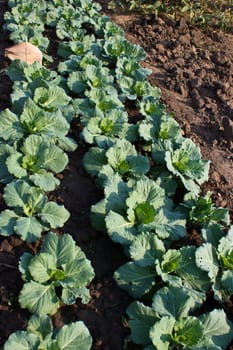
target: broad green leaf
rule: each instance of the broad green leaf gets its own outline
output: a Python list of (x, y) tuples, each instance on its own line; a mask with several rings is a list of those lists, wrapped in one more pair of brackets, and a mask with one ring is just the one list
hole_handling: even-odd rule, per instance
[(69, 102), (71, 98), (67, 95), (66, 95), (65, 91), (61, 88), (60, 87), (51, 85), (48, 89), (42, 87), (38, 87), (35, 91), (34, 97), (34, 101), (41, 107), (47, 111), (52, 111), (56, 110)]
[(44, 191), (37, 187), (33, 186), (30, 189), (30, 196), (28, 196), (28, 200), (24, 207), (24, 210), (25, 214), (29, 216), (33, 214), (33, 213), (37, 213), (41, 211), (45, 205), (47, 203), (48, 199), (44, 192)]
[(131, 331), (131, 337), (134, 343), (138, 344), (142, 344), (145, 345), (150, 343), (150, 339), (149, 334), (150, 330), (153, 325), (159, 318), (158, 319), (158, 314), (151, 308), (137, 301), (133, 301), (127, 309), (127, 313), (129, 317), (129, 324)]
[(58, 173), (64, 170), (65, 167), (68, 163), (68, 156), (59, 148), (55, 146), (50, 144), (48, 146), (44, 155), (44, 167), (54, 172), (54, 173)]
[(32, 277), (35, 281), (40, 283), (44, 283), (50, 280), (52, 272), (52, 271), (56, 269), (56, 259), (54, 256), (47, 253), (38, 253), (30, 262), (30, 264), (28, 268), (30, 273)]
[(19, 120), (19, 118), (16, 114), (12, 113), (9, 109), (6, 109), (0, 113), (0, 138), (1, 138), (6, 141), (14, 141), (19, 140), (22, 136), (23, 138), (24, 131)]
[(38, 135), (29, 135), (24, 142), (23, 146), (22, 147), (22, 152), (26, 155), (31, 155), (37, 157), (35, 158), (40, 158), (40, 157), (44, 152), (47, 146), (44, 142), (42, 137)]
[(38, 350), (39, 342), (39, 337), (33, 334), (29, 334), (25, 331), (16, 331), (16, 332), (10, 335), (10, 336), (4, 345), (4, 350), (10, 350), (14, 349), (21, 350)]
[(212, 281), (214, 281), (218, 273), (219, 269), (219, 267), (215, 249), (210, 243), (205, 243), (197, 249), (195, 254), (196, 258), (196, 263), (199, 268), (205, 271), (207, 271), (209, 276)]
[(166, 205), (158, 210), (156, 214), (155, 221), (155, 229), (159, 237), (163, 239), (167, 237), (169, 237), (170, 240), (174, 241), (186, 236), (186, 221), (181, 213), (170, 209), (170, 202), (167, 202)]
[(22, 279), (25, 281), (30, 281), (31, 277), (29, 270), (29, 267), (30, 263), (34, 256), (33, 255), (26, 252), (20, 257), (19, 268), (20, 273), (21, 271)]
[(88, 289), (84, 287), (78, 288), (80, 287), (70, 287), (72, 288), (66, 287), (68, 288), (63, 288), (61, 298), (63, 302), (64, 303), (68, 305), (72, 305), (76, 303), (77, 299), (79, 298), (83, 304), (85, 304), (89, 303), (90, 299), (90, 294), (89, 289)]
[(13, 177), (19, 178), (26, 177), (27, 175), (27, 170), (23, 168), (22, 164), (23, 156), (21, 153), (17, 152), (13, 153), (15, 154), (12, 154), (7, 158), (6, 163), (9, 173), (13, 174), (15, 176)]
[(215, 248), (217, 248), (220, 240), (225, 234), (223, 229), (221, 225), (213, 223), (207, 225), (207, 227), (203, 227), (202, 231), (201, 229), (202, 237), (203, 237), (205, 242), (211, 243)]
[(136, 237), (135, 238), (130, 246), (129, 250), (131, 258), (140, 266), (153, 266), (156, 259), (161, 259), (163, 254), (165, 253), (165, 247), (163, 242), (156, 237), (156, 235), (148, 233), (143, 233)]
[(28, 333), (32, 333), (36, 335), (41, 339), (39, 340), (45, 339), (51, 333), (53, 329), (51, 319), (46, 315), (32, 315), (29, 320), (27, 327), (27, 331)]
[(229, 296), (233, 294), (233, 271), (231, 270), (224, 270), (226, 271), (222, 271), (221, 280), (222, 289), (225, 290), (225, 291)]
[(154, 324), (151, 328), (149, 333), (151, 341), (157, 350), (168, 350), (171, 342), (172, 342), (172, 332), (175, 324), (175, 320), (173, 317), (164, 316), (162, 319), (154, 323)]
[(39, 283), (34, 281), (29, 281), (31, 282), (25, 283), (19, 295), (19, 301), (22, 308), (28, 309), (31, 313), (44, 314), (54, 314), (57, 310), (59, 306), (59, 300), (56, 295), (55, 290), (53, 285), (43, 285)]
[(136, 233), (135, 227), (134, 227), (133, 223), (132, 223), (128, 221), (121, 215), (112, 211), (110, 211), (106, 216), (105, 220), (107, 229), (107, 231), (110, 237), (114, 242), (123, 244), (124, 245), (128, 245), (134, 240)]
[(32, 216), (30, 217), (21, 217), (17, 219), (15, 227), (14, 226), (15, 233), (19, 235), (25, 241), (30, 242), (28, 243), (37, 241), (41, 237), (42, 227), (40, 223), (36, 217)]
[(161, 264), (162, 271), (167, 274), (176, 272), (176, 271), (181, 263), (182, 259), (181, 254), (179, 250), (171, 249), (164, 254)]
[(107, 159), (105, 155), (105, 150), (102, 149), (97, 147), (93, 147), (84, 155), (83, 160), (83, 164), (86, 170), (90, 175), (94, 176), (98, 175), (98, 174), (102, 168), (103, 165), (107, 163)]
[(77, 148), (78, 146), (75, 140), (74, 140), (69, 137), (67, 137), (63, 136), (65, 137), (60, 137), (56, 139), (56, 145), (63, 150), (67, 152), (74, 152)]
[(39, 216), (43, 222), (48, 223), (52, 229), (53, 228), (62, 227), (67, 220), (69, 219), (70, 215), (63, 205), (58, 205), (57, 203), (53, 202), (47, 202), (44, 207), (39, 214)]
[(52, 173), (50, 173), (43, 169), (41, 169), (36, 173), (32, 175), (29, 177), (32, 182), (37, 186), (43, 190), (47, 192), (47, 191), (51, 191), (55, 190), (56, 187), (59, 186), (60, 182)]
[(106, 214), (106, 203), (105, 199), (103, 200), (101, 200), (94, 205), (91, 206), (91, 210), (90, 217), (91, 223), (94, 228), (99, 231), (106, 232), (105, 218)]
[(150, 267), (142, 267), (138, 265), (137, 266), (134, 262), (130, 262), (120, 266), (114, 273), (114, 277), (120, 287), (128, 292), (132, 296), (135, 298), (139, 298), (151, 290), (151, 289), (155, 283), (156, 272)]
[(170, 316), (177, 320), (184, 317), (188, 316), (189, 312), (194, 309), (196, 303), (194, 299), (189, 295), (188, 291), (183, 288), (171, 287), (165, 287), (158, 290), (155, 294), (153, 298), (153, 302), (152, 307), (154, 311), (158, 313), (161, 317), (164, 316)]
[(89, 332), (83, 322), (79, 321), (78, 322), (72, 323), (69, 324), (62, 327), (59, 331), (56, 337), (58, 346), (59, 346), (59, 350), (88, 350), (90, 349), (92, 344), (92, 340)]
[(172, 337), (174, 342), (186, 346), (194, 346), (199, 344), (203, 337), (203, 325), (199, 319), (195, 317), (188, 316), (188, 317), (175, 322), (174, 329), (173, 337)]
[(233, 339), (233, 327), (232, 323), (228, 320), (224, 311), (224, 310), (220, 309), (216, 309), (200, 317), (201, 320), (203, 324), (204, 328), (203, 332), (205, 337), (210, 337), (215, 345), (225, 349)]
[(118, 173), (114, 173), (105, 178), (103, 184), (104, 188), (104, 192), (106, 200), (106, 211), (110, 211), (111, 210), (118, 213), (122, 213), (124, 215), (126, 208), (126, 206), (125, 201), (128, 195), (129, 191), (129, 186), (123, 181), (121, 177)]
[(19, 180), (17, 180), (17, 181), (9, 183), (5, 188), (4, 193), (4, 198), (6, 202), (9, 207), (19, 207), (23, 208), (27, 200), (30, 193), (30, 189), (31, 187), (26, 182)]
[(17, 220), (18, 216), (14, 211), (6, 209), (0, 213), (0, 235), (5, 236), (10, 236), (14, 234), (15, 232), (14, 228)]
[[(43, 246), (42, 251), (47, 253), (55, 258), (57, 262), (56, 263), (57, 267), (59, 267), (71, 261), (75, 258), (76, 252), (76, 248), (75, 243), (71, 236), (68, 234), (63, 234), (62, 236), (58, 236), (55, 234), (51, 232), (49, 232), (46, 236), (43, 242)], [(69, 254), (66, 253), (69, 252)]]
[(92, 267), (90, 261), (86, 259), (81, 250), (80, 251), (81, 255), (80, 259), (78, 256), (73, 260), (68, 261), (65, 265), (64, 268), (64, 272), (65, 276), (63, 282), (62, 280), (62, 285), (68, 285), (80, 288), (86, 286), (88, 281), (92, 280), (94, 276), (94, 272)]
[(190, 289), (191, 290), (193, 290), (201, 292), (207, 292), (211, 287), (211, 281), (207, 273), (207, 272), (204, 271), (197, 267), (195, 254), (196, 252), (196, 247), (192, 246), (186, 246), (188, 247), (183, 247), (179, 250), (181, 254), (181, 262), (176, 270), (176, 272), (184, 281), (184, 286)]
[(0, 145), (0, 182), (3, 183), (7, 184), (8, 183), (13, 179), (13, 177), (9, 172), (6, 163), (6, 161), (9, 156), (13, 152), (15, 152), (14, 148), (8, 145), (8, 144), (3, 143), (1, 144)]

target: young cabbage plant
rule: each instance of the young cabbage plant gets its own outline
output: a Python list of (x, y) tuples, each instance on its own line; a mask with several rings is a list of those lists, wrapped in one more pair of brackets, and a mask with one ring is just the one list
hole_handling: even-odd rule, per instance
[(230, 298), (233, 293), (233, 230), (233, 226), (231, 226), (227, 234), (218, 240), (218, 244), (214, 245), (208, 241), (198, 248), (196, 252), (196, 263), (198, 267), (202, 270), (207, 272), (210, 279), (212, 283), (212, 288), (214, 292), (214, 297), (218, 300), (222, 302), (226, 301)]
[(62, 18), (61, 16), (56, 25), (56, 33), (58, 38), (62, 40), (78, 41), (82, 41), (86, 32), (82, 27), (82, 20), (80, 14), (76, 11), (75, 10), (74, 14), (70, 20), (67, 20), (67, 18)]
[(145, 119), (139, 122), (139, 134), (145, 142), (144, 149), (152, 152), (152, 158), (158, 163), (166, 167), (166, 163), (165, 158), (166, 152), (171, 150), (175, 147), (179, 147), (183, 140), (180, 129), (179, 124), (175, 120), (172, 115), (162, 111), (160, 115), (156, 113), (152, 113), (151, 115), (147, 115)]
[(153, 298), (152, 308), (145, 305), (137, 301), (133, 302), (127, 310), (129, 318), (129, 325), (131, 329), (131, 337), (134, 343), (143, 345), (144, 349), (159, 350), (179, 349), (192, 350), (221, 350), (226, 349), (232, 339), (233, 333), (232, 323), (227, 318), (224, 310), (218, 309), (196, 316), (192, 316), (193, 311), (200, 307), (200, 303), (183, 287), (164, 287), (156, 292)]
[(30, 85), (33, 84), (33, 86), (42, 82), (47, 82), (54, 85), (58, 85), (60, 84), (62, 79), (61, 78), (55, 71), (45, 68), (47, 67), (42, 66), (40, 62), (35, 62), (31, 64), (25, 62), (17, 59), (17, 60), (12, 61), (9, 66), (8, 69), (7, 73), (13, 83), (14, 82), (20, 83), (24, 82)]
[(92, 343), (92, 339), (90, 334), (86, 326), (82, 321), (78, 321), (67, 324), (60, 328), (53, 328), (51, 320), (48, 315), (32, 315), (29, 320), (26, 330), (21, 330), (11, 334), (7, 340), (4, 345), (3, 350), (21, 349), (28, 350), (75, 350), (77, 349), (82, 350), (90, 350)]
[(111, 112), (117, 109), (124, 111), (124, 106), (118, 97), (117, 91), (114, 88), (110, 91), (106, 91), (99, 89), (93, 88), (89, 91), (85, 91), (86, 98), (78, 98), (73, 101), (74, 108), (77, 114), (81, 116), (81, 123), (85, 126), (92, 117), (99, 117), (103, 118)]
[(98, 66), (90, 64), (86, 66), (84, 71), (74, 71), (70, 73), (67, 79), (67, 84), (70, 90), (73, 92), (78, 94), (87, 90), (94, 88), (106, 90), (111, 89), (113, 86), (113, 77), (110, 73), (109, 69), (98, 64)]
[(40, 1), (40, 6), (36, 7), (34, 5), (32, 2), (25, 2), (17, 3), (17, 6), (12, 6), (11, 11), (7, 11), (4, 16), (5, 23), (3, 28), (11, 32), (10, 36), (11, 40), (16, 43), (24, 41), (28, 41), (32, 43), (30, 39), (35, 39), (36, 35), (41, 39), (39, 43), (41, 48), (46, 49), (49, 43), (49, 40), (41, 35), (44, 30), (44, 26), (46, 13), (46, 1)]
[(19, 115), (23, 112), (25, 103), (29, 96), (33, 100), (35, 104), (46, 112), (56, 112), (60, 110), (65, 118), (70, 122), (73, 118), (69, 115), (73, 113), (72, 105), (68, 103), (71, 101), (71, 97), (68, 96), (63, 88), (55, 85), (51, 85), (48, 83), (44, 83), (39, 85), (40, 86), (35, 88), (30, 89), (28, 86), (22, 89), (14, 89), (11, 96), (12, 102), (12, 111), (18, 115)]
[(126, 57), (131, 58), (132, 56), (135, 60), (140, 61), (144, 59), (145, 59), (145, 52), (143, 48), (138, 45), (133, 44), (123, 37), (119, 35), (114, 35), (106, 39), (104, 45), (104, 49), (106, 54), (109, 59), (115, 61), (116, 63), (119, 58)]
[[(100, 153), (96, 147), (90, 149), (88, 153), (84, 156), (83, 161), (84, 166), (88, 173), (95, 176), (98, 176), (99, 183), (103, 185), (105, 179), (114, 174), (114, 173), (118, 173), (122, 178), (126, 180), (130, 178), (139, 178), (148, 172), (150, 168), (150, 163), (148, 158), (138, 153), (134, 145), (128, 141), (124, 139), (118, 139), (114, 144), (105, 151), (105, 155), (101, 158), (98, 156)], [(98, 172), (95, 171), (99, 168)], [(93, 164), (95, 165), (93, 168)]]
[(16, 143), (21, 143), (28, 135), (37, 135), (42, 137), (48, 145), (53, 144), (66, 151), (73, 151), (78, 147), (74, 140), (67, 136), (70, 128), (70, 125), (60, 110), (53, 112), (48, 112), (37, 106), (31, 98), (28, 98), (25, 102), (23, 111), (19, 116), (8, 109), (6, 109), (0, 113), (0, 118), (5, 122), (0, 124), (0, 138), (10, 144)]
[(63, 205), (59, 205), (55, 202), (49, 201), (47, 197), (42, 190), (37, 187), (31, 186), (23, 180), (17, 180), (6, 185), (3, 197), (8, 207), (13, 209), (6, 209), (0, 213), (0, 234), (3, 236), (9, 236), (16, 234), (20, 236), (20, 238), (28, 242), (34, 242), (40, 239), (42, 232), (50, 230), (52, 228), (62, 227), (68, 219), (70, 215)]
[[(157, 235), (160, 239), (166, 239), (177, 240), (186, 235), (185, 224), (185, 220), (181, 213), (173, 211), (174, 205), (172, 201), (166, 197), (165, 192), (155, 181), (151, 180), (144, 176), (140, 180), (136, 181), (131, 180), (126, 184), (118, 174), (108, 176), (105, 181), (105, 199), (93, 206), (91, 211), (93, 224), (96, 224), (97, 228), (104, 228), (104, 222), (106, 226), (107, 231), (113, 241), (122, 244), (127, 247), (131, 244), (137, 235), (147, 231)], [(106, 220), (103, 222), (103, 216)]]
[(139, 123), (139, 133), (142, 138), (146, 141), (152, 143), (150, 144), (156, 143), (159, 139), (160, 141), (169, 140), (174, 141), (178, 143), (183, 140), (181, 133), (179, 124), (175, 120), (171, 114), (163, 113), (160, 115), (155, 114), (147, 116), (144, 120)]
[(128, 291), (129, 294), (136, 298), (141, 297), (152, 289), (157, 287), (157, 285), (165, 285), (178, 287), (183, 286), (189, 291), (189, 293), (200, 299), (205, 298), (205, 293), (211, 288), (211, 282), (206, 272), (200, 270), (197, 266), (195, 260), (195, 252), (196, 248), (191, 246), (183, 247), (178, 250), (172, 249), (165, 249), (165, 243), (150, 233), (144, 233), (137, 236), (131, 244), (129, 248), (129, 253), (132, 261), (123, 265), (115, 272), (114, 276), (119, 286)]
[(110, 147), (119, 139), (125, 139), (131, 142), (135, 141), (137, 136), (137, 125), (128, 123), (128, 114), (120, 109), (114, 109), (116, 110), (111, 110), (103, 117), (94, 117), (89, 120), (86, 125), (81, 132), (81, 136), (87, 143), (99, 146), (101, 148), (106, 149)]
[(209, 225), (214, 224), (218, 224), (223, 227), (229, 225), (230, 221), (229, 211), (228, 209), (219, 207), (217, 209), (213, 204), (211, 196), (211, 192), (207, 192), (206, 196), (200, 196), (196, 197), (191, 193), (186, 194), (184, 197), (184, 201), (181, 205), (181, 210), (183, 206), (184, 213), (185, 211), (188, 219), (194, 224), (206, 229)]
[(45, 236), (40, 252), (34, 256), (26, 252), (21, 258), (19, 268), (25, 281), (19, 296), (19, 300), (21, 307), (26, 308), (32, 313), (43, 314), (54, 314), (62, 303), (69, 305), (74, 304), (77, 298), (81, 298), (83, 303), (88, 303), (90, 298), (89, 291), (86, 287), (94, 277), (94, 271), (89, 260), (86, 257), (81, 248), (76, 245), (75, 242), (69, 234), (65, 234), (58, 236), (51, 232)]
[(139, 91), (137, 87), (139, 83), (144, 84), (142, 83), (146, 82), (147, 75), (151, 74), (151, 70), (141, 67), (137, 60), (132, 59), (132, 57), (120, 57), (117, 61), (115, 73), (118, 86), (119, 93), (122, 99), (136, 100), (138, 96), (137, 91)]
[(62, 172), (68, 163), (68, 156), (58, 147), (52, 144), (48, 144), (41, 136), (34, 135), (30, 135), (24, 142), (21, 148), (21, 151), (16, 151), (10, 155), (6, 160), (6, 164), (9, 172), (11, 174), (16, 178), (27, 180), (29, 180), (35, 185), (45, 191), (52, 191), (58, 186), (60, 182), (53, 174)]
[(191, 192), (196, 196), (200, 191), (200, 185), (207, 181), (208, 177), (210, 162), (206, 160), (202, 160), (200, 149), (191, 139), (184, 139), (182, 143), (177, 148), (168, 150), (165, 153), (165, 159), (168, 170), (176, 176), (180, 180), (187, 191)]
[(58, 50), (58, 55), (64, 59), (68, 60), (73, 56), (79, 57), (79, 59), (88, 55), (91, 53), (96, 56), (98, 57), (100, 56), (101, 48), (94, 36), (95, 35), (85, 35), (82, 40), (62, 41), (59, 43)]

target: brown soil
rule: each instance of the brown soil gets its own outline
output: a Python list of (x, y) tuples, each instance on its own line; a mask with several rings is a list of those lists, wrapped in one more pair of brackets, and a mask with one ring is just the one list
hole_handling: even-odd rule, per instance
[[(123, 27), (129, 40), (144, 47), (148, 55), (143, 65), (153, 70), (150, 81), (161, 88), (163, 101), (179, 122), (185, 135), (201, 146), (203, 158), (212, 160), (209, 182), (203, 186), (203, 191), (212, 190), (214, 200), (217, 206), (227, 207), (233, 215), (233, 158), (232, 154), (233, 144), (233, 35), (219, 32), (213, 29), (205, 30), (192, 27), (185, 19), (175, 20), (162, 16), (158, 18), (108, 13), (112, 19)], [(129, 332), (124, 317), (125, 310), (131, 301), (130, 297), (116, 286), (112, 276), (115, 269), (126, 261), (121, 247), (111, 242), (106, 234), (97, 232), (91, 227), (89, 218), (90, 206), (102, 198), (93, 181), (86, 173), (82, 166), (82, 157), (86, 148), (82, 144), (75, 153), (71, 154), (69, 166), (63, 174), (62, 185), (54, 195), (58, 202), (63, 202), (72, 215), (62, 231), (70, 233), (85, 252), (95, 270), (96, 276), (90, 286), (91, 300), (87, 306), (78, 303), (73, 306), (62, 307), (53, 318), (55, 326), (61, 326), (65, 323), (82, 319), (88, 327), (94, 339), (92, 350), (133, 350), (140, 349), (127, 339)], [(24, 251), (36, 251), (36, 246), (23, 243), (20, 239), (0, 237), (0, 348), (11, 333), (26, 326), (29, 313), (20, 308), (16, 300), (23, 283), (17, 268), (19, 258)], [(10, 106), (11, 83), (2, 70), (7, 67), (7, 62), (0, 56), (0, 110)], [(0, 31), (0, 50), (11, 45), (6, 34)], [(7, 8), (6, 2), (0, 1), (0, 25), (2, 25), (2, 17)], [(232, 320), (232, 306), (227, 311)], [(0, 202), (2, 209), (5, 203)]]

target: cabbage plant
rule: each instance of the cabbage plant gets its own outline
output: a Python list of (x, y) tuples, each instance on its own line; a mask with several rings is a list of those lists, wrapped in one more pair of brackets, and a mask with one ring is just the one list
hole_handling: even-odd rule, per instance
[(91, 148), (85, 155), (83, 159), (83, 163), (85, 168), (90, 175), (98, 176), (101, 184), (103, 183), (104, 179), (117, 172), (121, 177), (125, 179), (134, 178), (139, 178), (150, 170), (150, 163), (148, 158), (138, 153), (134, 145), (128, 141), (124, 139), (118, 139), (114, 144), (105, 151), (96, 147)]
[(28, 322), (27, 329), (25, 330), (16, 331), (15, 333), (11, 334), (7, 341), (5, 342), (3, 350), (21, 349), (28, 350), (40, 350), (44, 349), (49, 350), (77, 350), (75, 349), (84, 350), (89, 350), (91, 347), (92, 339), (88, 330), (84, 323), (82, 321), (78, 321), (67, 324), (60, 328), (53, 328), (51, 320), (48, 315), (36, 315), (31, 316)]
[(147, 232), (137, 236), (131, 244), (129, 248), (129, 254), (132, 261), (120, 266), (114, 275), (117, 282), (120, 287), (128, 291), (129, 294), (136, 298), (138, 298), (149, 292), (153, 287), (156, 288), (162, 284), (170, 286), (180, 287), (183, 286), (196, 298), (201, 300), (205, 298), (205, 293), (211, 288), (211, 282), (207, 272), (202, 271), (196, 264), (195, 257), (196, 247), (192, 246), (185, 246), (178, 249), (167, 249), (163, 241), (155, 236)]
[(52, 191), (58, 186), (60, 182), (53, 174), (59, 173), (64, 170), (64, 169), (68, 163), (68, 158), (66, 154), (58, 147), (52, 144), (48, 144), (41, 136), (34, 135), (30, 135), (24, 142), (22, 146), (20, 151), (16, 151), (10, 155), (6, 160), (6, 164), (9, 172), (11, 174), (16, 178), (28, 180), (32, 181), (33, 184), (39, 187), (45, 191)]
[(145, 350), (166, 350), (170, 349), (201, 350), (221, 350), (226, 349), (232, 339), (233, 333), (233, 325), (228, 319), (223, 309), (216, 309), (193, 317), (193, 313), (200, 305), (194, 297), (184, 288), (181, 285), (179, 288), (175, 287), (170, 288), (166, 287), (159, 289), (154, 295), (151, 307), (147, 306), (140, 302), (136, 301), (131, 304), (127, 310), (129, 318), (129, 323), (131, 330), (131, 337), (134, 343), (143, 345)]
[(37, 187), (31, 186), (23, 180), (17, 180), (6, 185), (3, 196), (7, 205), (10, 209), (3, 210), (0, 214), (0, 234), (3, 236), (10, 236), (17, 233), (23, 240), (30, 242), (34, 242), (40, 239), (42, 232), (50, 230), (52, 228), (62, 227), (68, 219), (70, 215), (63, 205), (59, 205), (55, 202), (49, 201), (47, 197), (43, 191)]
[(87, 143), (96, 145), (102, 148), (107, 149), (115, 143), (118, 138), (127, 140), (132, 142), (136, 139), (137, 133), (137, 126), (133, 124), (128, 123), (128, 114), (120, 109), (113, 109), (106, 113), (104, 117), (98, 117), (98, 116), (91, 118), (87, 122), (86, 126), (82, 129), (81, 135)]
[(22, 113), (18, 114), (6, 109), (0, 113), (0, 119), (5, 121), (0, 123), (0, 138), (10, 144), (16, 143), (21, 143), (28, 135), (37, 135), (43, 137), (47, 144), (54, 144), (67, 151), (73, 151), (78, 147), (75, 141), (67, 136), (70, 128), (70, 125), (60, 110), (53, 112), (49, 112), (44, 110), (35, 104), (35, 102), (30, 98), (26, 99)]
[(211, 241), (203, 243), (196, 251), (196, 263), (198, 267), (202, 270), (207, 272), (209, 277), (211, 281), (215, 299), (222, 301), (225, 301), (229, 299), (233, 293), (233, 226), (231, 226), (226, 235), (220, 238), (218, 242)]
[(21, 258), (19, 268), (25, 282), (19, 296), (19, 300), (21, 307), (26, 308), (32, 313), (43, 314), (54, 314), (62, 303), (69, 305), (74, 304), (77, 298), (81, 299), (83, 303), (88, 303), (90, 298), (89, 291), (86, 287), (94, 277), (94, 271), (90, 262), (80, 248), (75, 243), (75, 242), (69, 234), (65, 234), (58, 236), (51, 232), (46, 235), (40, 251), (34, 256), (26, 252)]
[(165, 152), (165, 159), (168, 170), (176, 176), (180, 180), (187, 191), (191, 192), (196, 196), (200, 191), (200, 185), (208, 180), (208, 175), (209, 171), (210, 161), (206, 160), (202, 160), (200, 149), (191, 139), (184, 139), (182, 143), (178, 146), (174, 148), (171, 148)]
[(126, 247), (130, 246), (138, 234), (148, 231), (162, 239), (177, 240), (185, 236), (186, 232), (185, 227), (186, 222), (182, 213), (174, 211), (174, 203), (165, 194), (165, 190), (155, 181), (144, 176), (140, 180), (136, 181), (131, 180), (127, 183), (123, 181), (119, 175), (109, 175), (105, 180), (105, 185), (104, 189), (105, 195), (105, 199), (92, 206), (92, 222), (95, 227), (102, 230), (105, 228), (113, 241), (121, 244)]

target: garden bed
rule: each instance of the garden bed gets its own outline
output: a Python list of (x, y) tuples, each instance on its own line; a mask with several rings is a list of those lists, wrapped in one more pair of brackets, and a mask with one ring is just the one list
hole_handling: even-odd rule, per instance
[[(177, 21), (163, 16), (156, 18), (108, 13), (114, 21), (123, 27), (129, 40), (144, 47), (148, 55), (143, 65), (154, 70), (149, 79), (152, 84), (161, 88), (163, 101), (166, 105), (168, 110), (174, 112), (176, 120), (180, 123), (184, 136), (190, 138), (201, 147), (203, 158), (211, 160), (210, 180), (203, 187), (203, 192), (211, 191), (215, 205), (230, 209), (231, 218), (233, 214), (233, 158), (232, 154), (233, 146), (233, 57), (232, 53), (233, 35), (217, 31), (194, 28), (183, 19)], [(87, 174), (82, 165), (82, 158), (87, 149), (85, 143), (79, 143), (78, 150), (69, 155), (69, 165), (61, 176), (61, 185), (52, 195), (52, 199), (65, 206), (72, 215), (62, 230), (71, 234), (90, 260), (95, 271), (95, 277), (90, 286), (91, 301), (86, 305), (79, 303), (72, 306), (63, 306), (53, 317), (54, 326), (59, 327), (66, 323), (81, 320), (87, 325), (93, 338), (93, 350), (120, 350), (124, 348), (134, 350), (141, 348), (128, 341), (129, 329), (124, 319), (125, 311), (132, 299), (117, 286), (113, 278), (114, 271), (127, 260), (120, 245), (114, 244), (106, 234), (95, 231), (90, 224), (90, 207), (102, 198), (101, 191), (97, 190), (94, 180)], [(17, 297), (22, 286), (22, 281), (17, 267), (20, 256), (26, 251), (36, 252), (38, 248), (37, 244), (27, 244), (15, 237), (6, 238), (0, 238), (0, 347), (11, 333), (25, 327), (29, 313), (19, 307)], [(0, 111), (10, 106), (11, 83), (3, 71), (9, 62), (1, 57), (0, 62), (1, 77), (0, 82)], [(11, 45), (6, 33), (0, 31), (0, 50)], [(79, 125), (72, 123), (71, 136), (78, 141)], [(233, 322), (233, 309), (230, 301), (225, 307), (226, 314)], [(7, 8), (7, 1), (0, 3), (1, 12), (0, 25), (2, 25), (3, 15)], [(131, 112), (132, 118), (138, 116)], [(2, 200), (1, 209), (5, 208)]]

